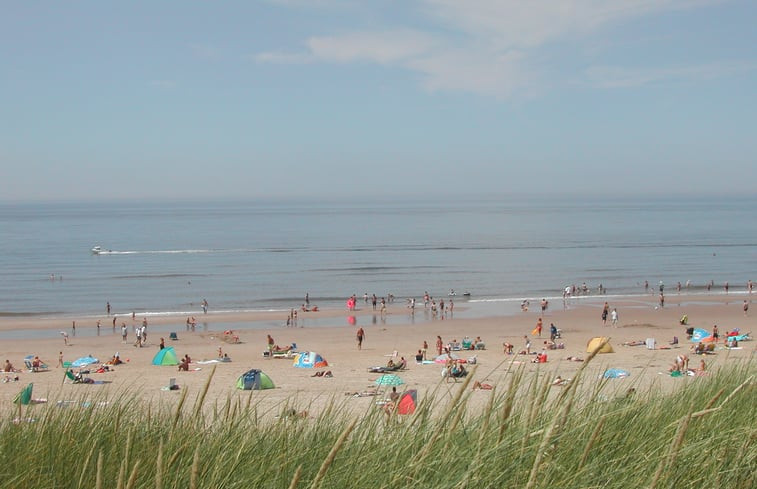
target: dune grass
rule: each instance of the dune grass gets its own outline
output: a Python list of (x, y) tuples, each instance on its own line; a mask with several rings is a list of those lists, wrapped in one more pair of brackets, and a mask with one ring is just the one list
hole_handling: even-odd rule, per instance
[(388, 415), (374, 406), (359, 415), (349, 415), (348, 401), (335, 399), (315, 419), (301, 418), (294, 401), (281, 406), (277, 418), (263, 411), (256, 400), (265, 393), (252, 391), (243, 397), (207, 400), (204, 389), (197, 393), (181, 392), (181, 401), (171, 409), (142, 403), (128, 393), (83, 408), (80, 403), (63, 409), (52, 405), (23, 406), (20, 419), (17, 407), (0, 423), (0, 488), (264, 488), (393, 488), (402, 487), (447, 488), (519, 487), (534, 488), (753, 488), (757, 483), (757, 423), (754, 416), (756, 371), (754, 357), (703, 377), (682, 379), (682, 388), (666, 396), (652, 391), (627, 395), (607, 395), (606, 381), (581, 379), (581, 371), (567, 387), (551, 387), (549, 376), (529, 376), (518, 370), (510, 373), (507, 387), (492, 391), (486, 408), (471, 411), (469, 401), (472, 391), (466, 382), (456, 385), (451, 399), (438, 391), (420, 399), (417, 412), (411, 416)]

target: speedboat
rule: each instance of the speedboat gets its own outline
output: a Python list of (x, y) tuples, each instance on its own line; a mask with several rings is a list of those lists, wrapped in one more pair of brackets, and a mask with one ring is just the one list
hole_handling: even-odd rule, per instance
[(110, 250), (106, 250), (102, 249), (100, 245), (95, 245), (91, 250), (92, 254), (100, 254)]

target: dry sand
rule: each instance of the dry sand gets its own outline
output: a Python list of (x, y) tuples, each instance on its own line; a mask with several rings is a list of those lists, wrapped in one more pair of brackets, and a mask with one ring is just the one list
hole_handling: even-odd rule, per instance
[[(246, 400), (249, 393), (235, 389), (235, 380), (249, 368), (260, 368), (274, 380), (277, 388), (252, 393), (264, 412), (278, 414), (287, 400), (315, 414), (333, 398), (358, 411), (371, 407), (377, 397), (353, 397), (346, 394), (371, 390), (378, 375), (367, 372), (370, 366), (385, 365), (393, 351), (406, 358), (410, 367), (399, 374), (406, 383), (401, 388), (417, 388), (421, 395), (440, 387), (442, 396), (460, 387), (461, 383), (440, 383), (440, 365), (416, 365), (414, 355), (426, 339), (429, 345), (429, 357), (434, 358), (437, 334), (446, 342), (479, 336), (487, 343), (484, 351), (457, 352), (464, 358), (476, 355), (478, 365), (473, 378), (505, 388), (512, 362), (521, 362), (527, 372), (570, 378), (581, 364), (565, 360), (569, 356), (587, 357), (586, 344), (594, 336), (610, 336), (615, 353), (600, 355), (589, 367), (590, 375), (599, 376), (608, 366), (629, 370), (631, 377), (612, 381), (617, 389), (658, 387), (666, 391), (696, 378), (671, 378), (666, 371), (680, 352), (689, 355), (691, 367), (698, 367), (701, 357), (692, 354), (679, 319), (687, 313), (690, 325), (709, 329), (716, 323), (722, 335), (735, 327), (746, 333), (753, 330), (754, 318), (744, 316), (742, 306), (745, 294), (700, 296), (669, 295), (664, 309), (656, 308), (657, 297), (626, 298), (600, 297), (573, 299), (565, 309), (561, 300), (551, 304), (544, 316), (542, 339), (532, 337), (533, 350), (539, 351), (552, 322), (560, 328), (565, 349), (549, 350), (547, 364), (530, 364), (531, 356), (503, 354), (503, 342), (514, 343), (516, 352), (524, 347), (524, 335), (530, 335), (541, 313), (538, 304), (532, 304), (531, 310), (513, 315), (474, 319), (449, 318), (424, 321), (422, 303), (416, 311), (417, 322), (411, 325), (405, 305), (392, 305), (387, 313), (394, 318), (408, 318), (407, 324), (386, 324), (378, 317), (375, 325), (366, 326), (362, 351), (358, 351), (355, 338), (356, 328), (347, 324), (348, 315), (373, 315), (365, 307), (353, 314), (339, 309), (299, 314), (333, 319), (333, 326), (236, 330), (241, 342), (232, 345), (222, 340), (224, 323), (258, 320), (281, 320), (281, 313), (209, 314), (197, 318), (208, 323), (208, 330), (178, 330), (179, 341), (171, 341), (166, 333), (150, 332), (147, 347), (133, 347), (133, 325), (143, 318), (124, 318), (129, 328), (129, 344), (122, 344), (119, 330), (112, 332), (111, 319), (103, 316), (101, 336), (82, 336), (83, 328), (93, 329), (98, 318), (0, 319), (0, 331), (34, 327), (49, 332), (49, 339), (3, 340), (0, 349), (0, 360), (9, 359), (16, 368), (23, 368), (23, 356), (36, 353), (51, 367), (46, 372), (19, 372), (20, 381), (0, 384), (0, 405), (9, 407), (12, 399), (28, 382), (34, 382), (34, 398), (45, 398), (50, 402), (112, 397), (126, 389), (151, 402), (172, 406), (179, 400), (179, 391), (160, 390), (173, 376), (192, 401), (202, 389), (214, 365), (193, 363), (191, 372), (178, 372), (176, 367), (151, 366), (161, 335), (180, 357), (188, 353), (194, 361), (216, 359), (219, 346), (233, 359), (230, 363), (218, 363), (207, 397), (210, 404), (241, 396)], [(104, 362), (117, 351), (126, 363), (106, 373), (93, 373), (88, 376), (108, 383), (91, 385), (63, 383), (64, 368), (55, 367), (61, 350), (66, 362), (90, 354)], [(300, 351), (315, 351), (327, 358), (333, 378), (313, 377), (314, 370), (294, 368), (291, 359), (267, 359), (262, 356), (269, 332), (280, 346), (296, 343)], [(743, 342), (739, 350), (726, 350), (719, 343), (717, 353), (704, 357), (709, 370), (736, 359), (754, 359), (755, 342)], [(666, 346), (675, 334), (680, 340), (679, 348), (650, 350), (643, 346), (623, 346), (623, 342), (655, 338), (659, 346)], [(619, 327), (603, 326), (600, 316), (604, 299), (620, 313)], [(185, 317), (149, 318), (149, 325), (184, 323)], [(59, 331), (71, 332), (71, 321), (76, 319), (80, 336), (69, 336), (69, 346), (65, 346)], [(483, 401), (492, 393), (477, 390), (472, 397)], [(461, 316), (462, 303), (457, 305), (456, 316)]]

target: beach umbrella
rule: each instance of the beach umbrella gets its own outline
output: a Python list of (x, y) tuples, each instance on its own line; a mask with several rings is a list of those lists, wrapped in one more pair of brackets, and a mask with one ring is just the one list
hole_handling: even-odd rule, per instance
[(375, 381), (376, 385), (387, 385), (396, 386), (404, 384), (404, 382), (399, 376), (392, 374), (384, 374)]
[(98, 363), (98, 359), (95, 358), (91, 356), (84, 356), (86, 357), (81, 357), (71, 363), (72, 368), (73, 367), (83, 367), (87, 365)]
[(400, 398), (399, 402), (397, 406), (397, 413), (402, 415), (411, 414), (415, 412), (417, 405), (417, 392), (414, 388), (404, 393)]
[(694, 342), (700, 342), (707, 339), (707, 338), (711, 336), (710, 332), (704, 329), (700, 328), (696, 328), (693, 332), (691, 337), (691, 341)]
[(434, 360), (434, 362), (439, 364), (443, 364), (447, 363), (448, 360), (459, 360), (459, 356), (453, 353), (444, 353), (444, 354), (437, 356)]
[(21, 404), (26, 405), (30, 404), (31, 402), (32, 391), (33, 387), (33, 383), (29, 383), (19, 394), (17, 394), (13, 400), (14, 403), (21, 405)]

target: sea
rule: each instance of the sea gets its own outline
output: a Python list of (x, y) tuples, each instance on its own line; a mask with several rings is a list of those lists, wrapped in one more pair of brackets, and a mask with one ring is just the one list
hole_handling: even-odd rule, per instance
[[(395, 303), (414, 298), (421, 304), (424, 293), (449, 301), (472, 314), (499, 314), (518, 310), (522, 301), (561, 300), (564, 287), (575, 285), (596, 296), (601, 286), (606, 296), (637, 296), (656, 293), (661, 281), (667, 294), (676, 291), (679, 281), (689, 293), (714, 293), (723, 293), (726, 281), (732, 294), (744, 293), (748, 279), (757, 280), (757, 226), (752, 225), (757, 197), (602, 199), (489, 197), (355, 201), (112, 202), (0, 203), (0, 317), (82, 317), (104, 315), (108, 301), (115, 315), (200, 315), (202, 301), (207, 299), (210, 311), (283, 311), (302, 306), (307, 293), (310, 306), (343, 308), (348, 297), (355, 294), (361, 306), (364, 294), (394, 298)], [(101, 246), (102, 254), (91, 253), (93, 246)]]

